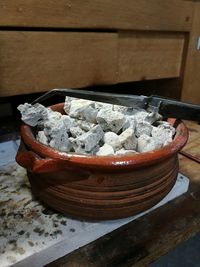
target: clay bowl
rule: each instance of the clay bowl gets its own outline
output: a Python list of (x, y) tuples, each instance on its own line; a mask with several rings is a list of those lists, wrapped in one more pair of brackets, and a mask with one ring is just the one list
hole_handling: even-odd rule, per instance
[[(141, 212), (153, 206), (161, 200), (172, 188), (176, 180), (179, 168), (178, 159), (178, 153), (188, 140), (188, 132), (183, 122), (170, 119), (169, 121), (176, 129), (176, 134), (172, 143), (160, 149), (145, 153), (119, 156), (89, 156), (83, 155), (62, 153), (55, 150), (36, 141), (33, 131), (30, 127), (24, 124), (21, 127), (21, 143), (15, 160), (22, 166), (27, 169), (27, 173), (32, 187), (33, 194), (45, 203), (56, 210), (66, 214), (72, 217), (93, 220), (104, 220), (121, 218), (131, 216)], [(52, 110), (58, 111), (63, 113), (63, 103), (51, 106)]]

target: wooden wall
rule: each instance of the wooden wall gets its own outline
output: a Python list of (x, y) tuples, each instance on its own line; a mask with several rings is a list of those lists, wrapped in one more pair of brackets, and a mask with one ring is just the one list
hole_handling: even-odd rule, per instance
[(194, 14), (192, 28), (191, 27), (189, 46), (188, 48), (186, 64), (184, 74), (184, 80), (182, 92), (182, 100), (190, 102), (197, 104), (200, 104), (200, 50), (197, 50), (197, 45), (198, 39), (200, 36), (200, 3), (198, 0), (195, 4), (195, 12)]
[[(129, 0), (125, 1), (97, 0), (50, 1), (20, 0), (12, 1), (2, 0), (0, 4), (0, 96), (7, 96), (46, 91), (53, 88), (77, 88), (98, 85), (104, 85), (147, 80), (173, 78), (179, 80), (173, 87), (180, 94), (184, 73), (193, 64), (190, 59), (193, 55), (191, 48), (192, 39), (190, 39), (189, 49), (187, 49), (188, 41), (188, 36), (196, 36), (194, 29), (198, 19), (193, 22), (194, 1), (180, 0), (143, 0), (137, 1)], [(184, 82), (188, 83), (189, 78), (185, 78)], [(183, 96), (187, 98), (187, 94), (182, 92)]]

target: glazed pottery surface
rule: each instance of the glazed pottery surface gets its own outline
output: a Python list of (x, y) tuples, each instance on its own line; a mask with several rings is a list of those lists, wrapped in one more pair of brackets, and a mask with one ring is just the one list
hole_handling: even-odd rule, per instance
[[(172, 142), (168, 145), (160, 149), (145, 153), (113, 156), (91, 156), (60, 152), (53, 149), (40, 143), (35, 139), (33, 131), (30, 127), (24, 124), (21, 127), (21, 143), (16, 158), (17, 162), (26, 169), (31, 185), (33, 193), (40, 199), (54, 209), (73, 217), (94, 220), (104, 220), (121, 218), (131, 216), (143, 211), (151, 207), (160, 201), (172, 188), (176, 180), (178, 172), (178, 153), (188, 140), (188, 132), (183, 122), (172, 119), (167, 120), (176, 128), (176, 134)], [(52, 109), (63, 113), (63, 103), (51, 106)]]

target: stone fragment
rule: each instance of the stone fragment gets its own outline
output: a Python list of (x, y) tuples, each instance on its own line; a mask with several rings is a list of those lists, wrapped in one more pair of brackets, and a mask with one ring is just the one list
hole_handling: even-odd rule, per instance
[(94, 123), (89, 122), (82, 120), (76, 120), (75, 122), (76, 126), (79, 126), (82, 130), (87, 132), (88, 131), (92, 129), (95, 125)]
[(21, 112), (22, 118), (21, 118), (27, 125), (35, 127), (40, 121), (47, 119), (48, 115), (48, 113), (47, 108), (46, 108), (42, 105), (37, 103), (33, 105), (26, 103), (24, 104), (19, 105), (17, 109)]
[(97, 102), (95, 102), (95, 110), (96, 108), (99, 112), (101, 109), (114, 110), (114, 105), (109, 103)]
[(115, 151), (120, 149), (122, 147), (119, 136), (116, 133), (112, 132), (106, 132), (104, 135), (104, 140), (103, 138), (104, 143), (108, 144), (113, 147), (113, 148)]
[(89, 122), (95, 123), (96, 121), (96, 116), (98, 111), (95, 108), (94, 102), (92, 101), (87, 100), (83, 99), (74, 99), (73, 101), (72, 99), (70, 106), (69, 115), (74, 118), (80, 119), (84, 119)]
[(102, 129), (99, 125), (94, 126), (91, 130), (76, 138), (73, 143), (74, 148), (75, 152), (82, 150), (86, 151), (84, 152), (89, 152), (96, 147), (102, 138), (103, 138), (104, 134), (103, 130)]
[(98, 156), (103, 156), (114, 155), (114, 151), (113, 147), (108, 144), (105, 144), (101, 147), (100, 147), (96, 154)]
[(57, 135), (53, 136), (52, 137), (52, 138), (49, 144), (50, 146), (51, 147), (62, 152), (70, 152), (70, 151), (72, 147), (68, 137), (68, 135), (65, 131), (65, 133), (61, 131), (62, 132), (58, 132)]
[(126, 114), (128, 110), (128, 107), (119, 105), (113, 105), (113, 110), (119, 112), (123, 114)]
[(133, 115), (126, 116), (128, 115), (125, 116), (125, 121), (123, 127), (123, 131), (129, 128), (133, 128), (131, 129), (135, 130), (136, 124), (135, 116)]
[(75, 100), (75, 98), (67, 96), (65, 98), (64, 109), (65, 113), (69, 115), (69, 113), (72, 99), (73, 100)]
[[(70, 128), (74, 126), (74, 119), (71, 118), (67, 115), (62, 115), (58, 112), (54, 112), (50, 114), (47, 121), (44, 122), (44, 132), (46, 136), (50, 136), (52, 139), (52, 136), (54, 136), (59, 132), (57, 131), (62, 131), (67, 133), (68, 132)], [(53, 114), (54, 113), (56, 114)]]
[(136, 150), (137, 144), (137, 140), (135, 136), (134, 131), (132, 128), (129, 128), (127, 129), (119, 135), (119, 139), (121, 144), (125, 149), (130, 150)]
[(159, 113), (155, 112), (150, 112), (152, 113), (147, 113), (149, 114), (145, 117), (144, 121), (148, 122), (148, 123), (152, 124), (157, 121), (162, 119), (162, 117)]
[(117, 151), (116, 150), (116, 155), (122, 155), (133, 154), (137, 154), (139, 153), (134, 150), (127, 150), (123, 148), (121, 149)]
[(144, 121), (142, 122), (138, 122), (136, 125), (135, 131), (135, 135), (138, 137), (143, 134), (150, 136), (151, 134), (151, 133), (153, 126), (150, 124)]
[(44, 132), (45, 131), (38, 131), (36, 138), (39, 142), (43, 144), (48, 145), (48, 139)]
[(76, 138), (76, 137), (80, 136), (86, 132), (84, 131), (78, 126), (73, 126), (75, 127), (71, 127), (69, 130), (72, 136), (72, 137)]
[(147, 152), (152, 151), (161, 147), (162, 147), (162, 144), (155, 142), (154, 138), (149, 136), (145, 134), (144, 134), (140, 135), (140, 136), (137, 141), (137, 151), (141, 153), (143, 152)]
[(173, 135), (175, 134), (175, 129), (170, 124), (166, 122), (166, 123), (158, 125), (157, 127), (153, 127), (152, 132), (152, 136), (155, 140), (157, 142), (163, 144), (161, 145), (166, 145), (172, 142)]
[(101, 109), (98, 113), (96, 118), (97, 122), (102, 128), (105, 131), (111, 131), (117, 133), (122, 129), (124, 122), (124, 115), (121, 113), (117, 111), (113, 111), (108, 109)]
[(144, 110), (142, 110), (138, 109), (140, 110), (136, 109), (133, 111), (133, 114), (135, 118), (135, 119), (137, 122), (138, 123), (144, 122), (146, 118), (149, 114), (149, 113)]
[(49, 136), (50, 141), (51, 140), (49, 144), (51, 147), (60, 151), (67, 152), (69, 152), (71, 148), (72, 147), (68, 137), (68, 132), (71, 126), (72, 128), (73, 124), (73, 119), (66, 115), (62, 115), (61, 118), (56, 121), (54, 125), (50, 125), (49, 128), (46, 126), (44, 130), (44, 133), (46, 130), (46, 136)]

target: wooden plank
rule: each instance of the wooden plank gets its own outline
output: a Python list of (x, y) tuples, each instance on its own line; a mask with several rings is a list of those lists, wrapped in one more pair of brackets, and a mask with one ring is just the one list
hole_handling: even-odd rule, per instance
[(142, 32), (137, 33), (129, 32), (121, 32), (119, 35), (119, 78), (118, 78), (120, 82), (135, 81), (153, 79), (167, 78), (172, 77), (180, 77), (180, 72), (184, 42), (184, 34), (153, 33), (151, 32), (146, 33)]
[(200, 74), (199, 76), (200, 70), (200, 50), (197, 50), (197, 42), (198, 38), (200, 35), (200, 2), (196, 0), (195, 6), (195, 10), (193, 24), (192, 30), (190, 35), (190, 39), (188, 52), (185, 69), (184, 76), (183, 88), (182, 93), (182, 100), (190, 102), (196, 104), (200, 104)]
[(0, 49), (1, 53), (0, 66), (0, 96), (5, 96), (45, 91), (53, 88), (82, 87), (99, 84), (109, 84), (114, 83), (116, 74), (117, 60), (117, 34), (113, 33), (85, 33), (63, 32), (21, 32), (8, 31), (4, 32), (0, 32)]
[(199, 126), (196, 121), (196, 124), (192, 122), (186, 122), (190, 133), (189, 138), (187, 145), (183, 148), (183, 152), (189, 153), (189, 155), (191, 155), (200, 161), (200, 140), (199, 136), (200, 130), (200, 124)]
[[(190, 178), (190, 184), (189, 191), (180, 197), (142, 217), (128, 224), (69, 254), (52, 263), (51, 263), (46, 266), (63, 267), (69, 266), (78, 267), (88, 267), (96, 266), (100, 267), (107, 266), (111, 267), (118, 266), (133, 266), (140, 267), (147, 266), (161, 256), (166, 253), (177, 245), (194, 235), (200, 228), (200, 207), (199, 203), (200, 195), (200, 164), (197, 163), (185, 157), (180, 156), (180, 171)], [(200, 126), (193, 123), (192, 128), (200, 132)], [(193, 135), (192, 130), (190, 135)]]
[(160, 0), (142, 0), (138, 1), (126, 0), (128, 1), (120, 0), (113, 1), (111, 0), (73, 0), (67, 1), (63, 0), (59, 1), (49, 1), (45, 0), (41, 1), (29, 0), (19, 0), (15, 1), (1, 0), (0, 7), (0, 26), (7, 26), (42, 27), (85, 28), (121, 29), (154, 30), (189, 31), (191, 26), (191, 20), (193, 9), (193, 1), (179, 0), (170, 0), (166, 1)]

